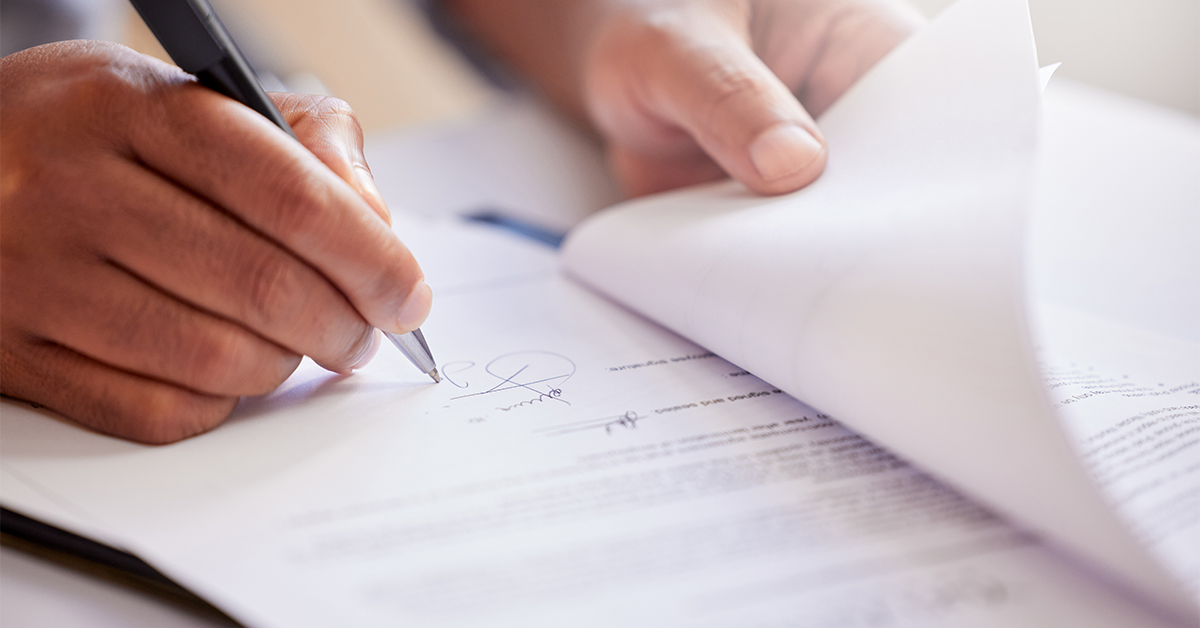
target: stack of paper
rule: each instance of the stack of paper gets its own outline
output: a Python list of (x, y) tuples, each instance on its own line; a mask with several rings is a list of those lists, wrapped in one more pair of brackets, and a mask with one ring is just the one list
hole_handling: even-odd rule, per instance
[[(522, 625), (755, 626), (1168, 626), (1196, 615), (1199, 376), (1194, 344), (1057, 309), (1046, 309), (1041, 364), (1029, 330), (1023, 270), (1027, 216), (1037, 191), (1040, 88), (1026, 8), (1020, 0), (963, 0), (872, 71), (820, 121), (832, 150), (827, 173), (809, 189), (779, 198), (755, 198), (731, 183), (670, 194), (606, 211), (573, 230), (561, 260), (552, 251), (481, 226), (398, 216), (396, 228), (419, 256), (439, 299), (425, 330), (447, 381), (435, 386), (390, 352), (351, 377), (334, 376), (307, 362), (277, 393), (243, 402), (228, 425), (174, 446), (146, 447), (91, 434), (45, 412), (6, 402), (0, 419), (4, 506), (129, 549), (250, 626)], [(565, 277), (559, 264), (604, 296)]]

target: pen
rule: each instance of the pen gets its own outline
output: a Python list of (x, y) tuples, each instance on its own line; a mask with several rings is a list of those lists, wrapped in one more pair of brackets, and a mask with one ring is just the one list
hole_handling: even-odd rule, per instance
[[(241, 102), (266, 117), (298, 141), (294, 132), (262, 88), (249, 65), (207, 0), (131, 0), (132, 4), (165, 50), (180, 68), (196, 76), (201, 84)], [(416, 366), (436, 382), (441, 382), (436, 364), (420, 328), (405, 334), (384, 333), (395, 346)]]

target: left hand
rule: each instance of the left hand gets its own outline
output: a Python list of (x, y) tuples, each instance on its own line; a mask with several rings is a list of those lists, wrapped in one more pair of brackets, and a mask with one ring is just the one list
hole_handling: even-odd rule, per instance
[(758, 193), (775, 194), (796, 190), (814, 181), (823, 170), (828, 149), (814, 120), (870, 67), (924, 22), (922, 16), (902, 0), (579, 0), (450, 0), (451, 7), (474, 32), (512, 65), (532, 77), (553, 100), (576, 114), (588, 116), (604, 140), (617, 176), (631, 196), (717, 179), (728, 174)]

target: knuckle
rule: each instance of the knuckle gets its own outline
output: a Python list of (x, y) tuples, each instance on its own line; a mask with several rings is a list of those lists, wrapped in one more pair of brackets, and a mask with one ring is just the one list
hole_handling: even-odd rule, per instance
[(351, 161), (361, 161), (352, 157), (356, 153), (361, 152), (363, 137), (361, 126), (356, 115), (350, 105), (344, 101), (333, 97), (325, 97), (320, 101), (318, 109), (318, 117), (321, 127), (331, 142), (341, 147), (341, 151), (347, 152)]
[(719, 110), (732, 101), (746, 98), (759, 99), (770, 91), (771, 87), (766, 81), (744, 68), (738, 67), (719, 61), (714, 61), (706, 70), (705, 74), (713, 91), (713, 95), (711, 108), (714, 112)]
[(767, 102), (773, 98), (776, 88), (768, 71), (752, 62), (752, 56), (740, 52), (746, 44), (722, 22), (707, 12), (683, 11), (674, 6), (652, 10), (634, 7), (616, 14), (610, 27), (614, 40), (606, 43), (611, 47), (626, 50), (615, 54), (625, 62), (616, 70), (653, 110), (686, 117), (690, 123), (684, 126), (704, 127), (744, 113), (749, 102)]
[(374, 342), (374, 328), (364, 323), (359, 322), (351, 328), (347, 342), (342, 343), (342, 348), (332, 359), (331, 366), (343, 369), (347, 369), (358, 364)]
[(268, 378), (264, 382), (262, 388), (258, 391), (251, 394), (265, 394), (274, 390), (290, 377), (293, 372), (298, 368), (304, 356), (285, 352), (282, 356), (277, 359), (273, 364), (273, 369)]
[(641, 74), (647, 71), (647, 60), (661, 59), (670, 56), (670, 52), (679, 47), (685, 36), (685, 30), (676, 12), (671, 10), (651, 10), (631, 5), (615, 9), (606, 19), (599, 32), (588, 59), (601, 71), (605, 70), (615, 75)]
[(154, 385), (143, 388), (133, 395), (108, 409), (104, 417), (104, 431), (147, 444), (169, 444), (211, 430), (222, 422), (236, 406), (236, 398), (203, 396), (180, 389), (162, 385)]
[(614, 17), (612, 29), (616, 32), (626, 32), (635, 41), (654, 47), (673, 47), (687, 37), (687, 26), (678, 11), (670, 9), (650, 10), (631, 6), (619, 11)]
[(241, 338), (232, 333), (216, 333), (197, 341), (188, 364), (188, 384), (204, 392), (232, 394), (243, 384), (237, 374), (250, 357)]
[[(52, 164), (35, 151), (25, 151), (23, 146), (18, 158), (10, 160), (9, 146), (5, 145), (0, 152), (0, 159), (4, 160), (4, 172), (0, 179), (0, 205), (6, 208), (4, 228), (8, 232), (19, 223), (11, 218), (19, 213), (26, 215), (33, 215), (32, 208), (40, 204), (48, 190), (57, 189), (57, 186), (48, 186), (47, 183), (55, 180)], [(23, 238), (5, 238), (5, 245), (20, 243)], [(9, 129), (5, 127), (0, 133), (10, 137)]]
[(119, 410), (120, 414), (115, 417), (121, 424), (130, 426), (134, 431), (133, 437), (141, 442), (160, 443), (171, 442), (185, 437), (186, 426), (194, 421), (184, 397), (187, 393), (180, 390), (163, 387), (154, 387), (139, 394), (132, 402)]
[(312, 104), (307, 113), (316, 123), (316, 128), (329, 140), (338, 143), (348, 143), (361, 142), (362, 133), (360, 124), (354, 111), (347, 102), (335, 97), (325, 96)]
[[(3, 191), (5, 204), (40, 191), (47, 209), (80, 195), (79, 184), (97, 171), (96, 159), (114, 151), (125, 157), (130, 138), (146, 125), (156, 106), (153, 92), (168, 84), (187, 80), (182, 71), (113, 43), (93, 41), (72, 41), (47, 44), (6, 57), (0, 98), (4, 111), (0, 125), (0, 159), (4, 160)], [(58, 185), (64, 176), (71, 177), (73, 185)]]
[(127, 111), (136, 105), (147, 112), (157, 104), (165, 92), (193, 81), (176, 68), (144, 56), (117, 44), (98, 44), (91, 48), (96, 53), (75, 70), (72, 90), (81, 101), (98, 112)]
[(255, 396), (269, 393), (280, 386), (300, 364), (302, 357), (295, 354), (282, 353), (276, 356), (265, 356), (250, 374), (239, 378), (240, 385), (237, 394), (248, 396)]
[(248, 334), (239, 332), (219, 333), (199, 344), (190, 363), (189, 384), (197, 389), (207, 393), (219, 395), (256, 395), (268, 393), (278, 387), (299, 365), (301, 356), (279, 349), (265, 341), (260, 341)]
[(361, 152), (362, 140), (362, 129), (355, 113), (347, 102), (334, 97), (324, 96), (303, 95), (294, 97), (299, 103), (292, 103), (293, 120), (292, 125), (301, 142), (328, 164), (330, 159), (343, 160), (347, 158), (353, 159), (354, 153)]
[(326, 211), (335, 204), (334, 192), (323, 178), (311, 176), (293, 163), (279, 163), (264, 167), (261, 176), (264, 190), (268, 191), (271, 201), (260, 208), (259, 215), (268, 233), (321, 235), (330, 233), (337, 228), (337, 224), (330, 224), (330, 220), (337, 212)]
[(88, 71), (80, 75), (76, 79), (77, 84), (75, 89), (80, 99), (94, 103), (109, 103), (134, 92), (143, 82), (136, 80), (136, 74), (127, 67), (123, 67), (115, 64), (108, 64)]
[(339, 98), (328, 96), (324, 96), (317, 104), (316, 110), (318, 115), (324, 117), (346, 120), (352, 122), (356, 127), (359, 124), (355, 113), (352, 107), (345, 101)]
[(297, 275), (296, 265), (269, 250), (256, 259), (240, 265), (239, 271), (242, 276), (236, 282), (242, 287), (241, 294), (245, 296), (240, 302), (241, 308), (239, 319), (246, 321), (256, 328), (271, 328), (279, 326), (287, 317), (286, 304), (293, 303), (300, 292), (300, 279)]

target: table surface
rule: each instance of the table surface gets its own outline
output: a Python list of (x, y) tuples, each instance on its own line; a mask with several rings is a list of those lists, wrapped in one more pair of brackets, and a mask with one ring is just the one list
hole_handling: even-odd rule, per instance
[(0, 549), (0, 625), (13, 628), (43, 626), (102, 628), (156, 628), (167, 626), (178, 628), (228, 628), (231, 624), (191, 610), (145, 592), (60, 565), (3, 545)]

